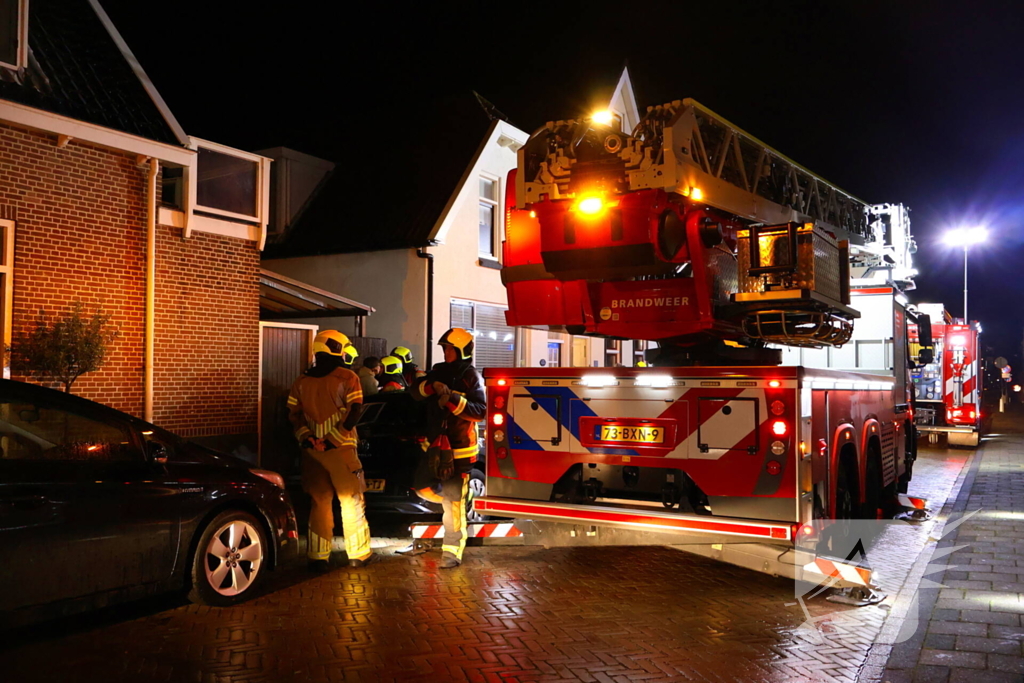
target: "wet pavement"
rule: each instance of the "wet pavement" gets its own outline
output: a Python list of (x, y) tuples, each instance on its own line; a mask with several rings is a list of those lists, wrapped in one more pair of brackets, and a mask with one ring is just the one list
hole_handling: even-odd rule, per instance
[[(342, 567), (322, 576), (309, 576), (300, 564), (275, 574), (266, 594), (234, 608), (207, 608), (185, 603), (176, 596), (153, 599), (6, 634), (0, 643), (0, 670), (3, 681), (450, 681), (834, 681), (881, 680), (896, 631), (910, 623), (911, 606), (944, 516), (938, 515), (928, 523), (890, 527), (870, 552), (887, 598), (876, 606), (853, 608), (795, 594), (793, 582), (725, 565), (669, 547), (593, 548), (469, 547), (463, 567), (440, 571), (438, 551), (414, 558), (392, 555), (379, 564), (358, 570)], [(936, 513), (961, 483), (971, 451), (927, 449), (918, 461), (911, 493), (927, 497)], [(379, 539), (377, 545), (394, 547), (400, 539)]]

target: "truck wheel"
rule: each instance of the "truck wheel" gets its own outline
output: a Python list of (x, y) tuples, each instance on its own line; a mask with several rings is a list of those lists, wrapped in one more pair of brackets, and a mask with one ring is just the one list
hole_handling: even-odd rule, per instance
[(474, 509), (473, 501), (477, 498), (485, 495), (485, 475), (480, 469), (472, 469), (470, 472), (469, 487), (467, 498), (467, 521), (472, 523), (483, 521), (484, 515)]
[(826, 556), (837, 557), (848, 544), (847, 540), (852, 532), (852, 520), (855, 516), (856, 509), (851, 481), (847, 466), (841, 465), (837, 475), (836, 498), (836, 506), (834, 518), (830, 524), (824, 528), (818, 544), (816, 554)]
[(264, 565), (268, 560), (266, 535), (260, 522), (250, 514), (239, 510), (227, 510), (216, 517), (203, 529), (192, 561), (190, 600), (199, 604), (210, 606), (229, 606), (244, 601), (254, 594), (266, 573)]
[(878, 519), (879, 509), (882, 505), (881, 467), (879, 461), (879, 455), (873, 447), (868, 453), (865, 481), (865, 500), (861, 509), (860, 517), (864, 519)]

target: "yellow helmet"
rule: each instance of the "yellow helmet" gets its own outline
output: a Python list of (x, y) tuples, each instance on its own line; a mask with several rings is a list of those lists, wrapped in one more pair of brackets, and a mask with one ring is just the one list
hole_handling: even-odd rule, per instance
[(313, 346), (313, 353), (326, 353), (332, 356), (341, 357), (344, 353), (345, 347), (350, 345), (350, 341), (348, 337), (336, 330), (325, 330), (318, 333), (314, 339)]
[(443, 346), (448, 344), (459, 350), (461, 360), (467, 360), (472, 357), (474, 345), (474, 336), (462, 328), (456, 327), (448, 330), (441, 338), (438, 343)]
[(384, 374), (391, 375), (401, 375), (403, 370), (403, 365), (401, 360), (393, 356), (387, 356), (381, 359), (381, 363), (383, 367)]
[(644, 368), (649, 367), (648, 363), (646, 361), (640, 360), (642, 361), (637, 362), (636, 367), (640, 368)]
[(413, 360), (413, 357), (410, 349), (402, 346), (397, 346), (392, 350), (390, 355), (397, 358), (402, 361), (403, 364), (411, 364)]
[(359, 355), (358, 350), (353, 345), (349, 344), (344, 347), (342, 354), (342, 362), (346, 365), (352, 365)]

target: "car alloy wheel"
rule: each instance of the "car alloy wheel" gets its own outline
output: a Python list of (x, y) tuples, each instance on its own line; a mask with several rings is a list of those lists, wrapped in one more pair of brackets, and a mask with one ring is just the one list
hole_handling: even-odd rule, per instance
[(206, 528), (197, 547), (193, 570), (193, 589), (189, 597), (195, 601), (209, 605), (229, 605), (239, 602), (248, 596), (262, 577), (267, 550), (265, 536), (258, 521), (248, 514), (240, 511), (227, 511), (219, 515)]

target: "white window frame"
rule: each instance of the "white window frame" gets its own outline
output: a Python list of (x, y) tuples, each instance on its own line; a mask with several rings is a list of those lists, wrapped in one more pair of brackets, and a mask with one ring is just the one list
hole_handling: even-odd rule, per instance
[[(199, 211), (238, 221), (255, 222), (265, 227), (269, 215), (270, 177), (270, 169), (271, 159), (257, 154), (247, 152), (223, 145), (194, 137), (188, 138), (197, 152), (200, 148), (256, 163), (257, 169), (255, 208), (254, 215), (241, 214), (199, 204), (195, 200), (197, 191), (198, 177), (191, 182), (186, 181), (186, 187), (191, 196), (191, 204)], [(196, 164), (196, 177), (198, 174), (198, 158)]]
[[(479, 242), (479, 224), (477, 229), (478, 251), (478, 257), (500, 262), (502, 226), (502, 219), (501, 202), (502, 190), (500, 178), (487, 173), (480, 173), (477, 185), (478, 204), (491, 204), (494, 214), (492, 232), (493, 253), (486, 253), (482, 251), (482, 246)], [(487, 198), (480, 195), (479, 184), (480, 179), (490, 181), (494, 183), (496, 199)]]
[(18, 42), (16, 58), (16, 64), (11, 64), (0, 60), (0, 66), (10, 69), (17, 70), (27, 67), (28, 61), (28, 33), (29, 11), (29, 0), (18, 0)]
[[(0, 219), (0, 229), (4, 238), (0, 242), (0, 246), (3, 250), (3, 256), (0, 260), (0, 275), (3, 281), (3, 286), (0, 292), (0, 305), (2, 309), (0, 340), (3, 349), (10, 348), (12, 340), (13, 318), (14, 247), (15, 237), (15, 224), (13, 220)], [(10, 379), (10, 368), (5, 354), (2, 371), (2, 377)]]

